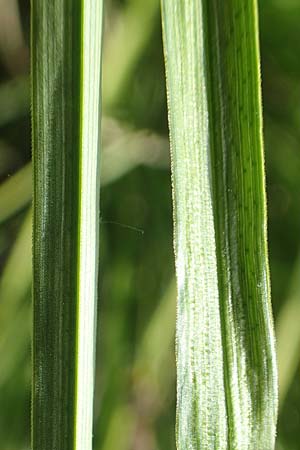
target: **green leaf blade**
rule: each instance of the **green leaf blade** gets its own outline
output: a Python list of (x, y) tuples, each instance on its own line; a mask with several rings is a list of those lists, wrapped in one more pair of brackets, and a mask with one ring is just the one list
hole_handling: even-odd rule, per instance
[(218, 1), (174, 1), (162, 0), (162, 5), (172, 159), (176, 265), (178, 285), (177, 336), (177, 449), (263, 449), (270, 450), (274, 448), (277, 407), (277, 377), (274, 346), (274, 336), (269, 291), (269, 281), (266, 234), (265, 196), (257, 23), (256, 3), (233, 0), (225, 3)]
[(81, 132), (80, 168), (79, 243), (78, 298), (77, 321), (77, 381), (76, 430), (76, 449), (92, 448), (93, 404), (95, 344), (96, 336), (96, 307), (98, 276), (99, 242), (99, 226), (100, 212), (99, 208), (100, 180), (100, 162), (99, 157), (100, 135), (98, 131), (100, 127), (100, 109), (101, 105), (100, 88), (102, 37), (102, 22), (103, 6), (102, 1), (96, 0), (83, 1), (83, 33), (81, 50), (83, 55), (82, 68), (82, 89)]
[(33, 199), (34, 210), (33, 229), (33, 299), (34, 303), (33, 332), (32, 449), (90, 449), (92, 444), (92, 425), (95, 325), (99, 204), (98, 142), (102, 20), (102, 1), (90, 0), (73, 2), (69, 0), (49, 2), (34, 0), (32, 5), (32, 107), (34, 188)]

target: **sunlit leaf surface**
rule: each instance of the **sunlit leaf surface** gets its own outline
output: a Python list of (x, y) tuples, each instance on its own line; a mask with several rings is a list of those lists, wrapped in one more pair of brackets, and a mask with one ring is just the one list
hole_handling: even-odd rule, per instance
[(274, 448), (277, 407), (277, 374), (275, 364), (274, 337), (270, 299), (266, 233), (266, 215), (260, 87), (257, 12), (255, 1), (231, 0), (225, 2), (220, 0), (162, 0), (163, 25), (167, 80), (172, 161), (176, 262), (178, 293), (177, 324), (177, 450), (255, 450), (270, 450)]

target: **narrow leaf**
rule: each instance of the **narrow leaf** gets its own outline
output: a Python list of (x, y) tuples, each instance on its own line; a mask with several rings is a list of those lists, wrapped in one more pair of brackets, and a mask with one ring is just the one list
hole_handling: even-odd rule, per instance
[(166, 66), (172, 162), (176, 263), (178, 290), (177, 327), (177, 450), (270, 450), (274, 448), (277, 407), (277, 377), (275, 361), (274, 335), (270, 300), (269, 277), (266, 236), (266, 216), (258, 37), (257, 9), (255, 0), (162, 0), (163, 31)]
[(21, 210), (25, 208), (31, 201), (32, 189), (32, 170), (31, 163), (28, 163), (13, 175), (0, 185), (0, 197), (1, 201), (0, 214), (0, 224), (1, 224), (16, 214)]
[(277, 318), (276, 324), (277, 354), (279, 377), (279, 406), (282, 407), (290, 386), (294, 378), (299, 365), (300, 335), (299, 319), (300, 315), (300, 257), (298, 256), (293, 269), (288, 294)]
[(2, 127), (15, 120), (25, 117), (29, 112), (29, 84), (28, 77), (22, 76), (9, 81), (0, 85), (0, 126)]
[(93, 398), (95, 311), (97, 276), (99, 180), (98, 136), (99, 120), (100, 68), (102, 25), (102, 0), (56, 0), (50, 1), (32, 0), (32, 108), (34, 185), (33, 200), (34, 208), (33, 231), (33, 294), (34, 300), (32, 430), (32, 450), (89, 450), (92, 445), (92, 420)]
[(112, 28), (108, 27), (105, 37), (103, 73), (103, 101), (104, 111), (109, 110), (114, 107), (128, 80), (133, 73), (134, 66), (150, 38), (153, 31), (155, 22), (154, 18), (158, 16), (159, 12), (159, 0), (132, 0), (125, 3), (122, 9), (121, 17), (115, 18)]
[[(0, 318), (0, 341), (1, 363), (0, 388), (4, 388), (6, 382), (12, 378), (14, 373), (28, 351), (29, 339), (30, 315), (29, 300), (32, 276), (31, 265), (31, 246), (32, 224), (32, 211), (30, 208), (24, 218), (1, 275), (0, 282), (0, 297), (1, 301)], [(10, 347), (10, 351), (6, 350)]]

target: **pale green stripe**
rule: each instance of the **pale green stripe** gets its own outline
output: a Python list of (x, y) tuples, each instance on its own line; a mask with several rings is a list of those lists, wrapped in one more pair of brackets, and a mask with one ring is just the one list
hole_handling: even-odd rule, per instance
[(102, 1), (94, 0), (85, 0), (83, 9), (82, 64), (81, 124), (80, 179), (80, 191), (81, 195), (79, 210), (80, 221), (79, 230), (79, 260), (78, 281), (77, 364), (76, 435), (75, 449), (79, 450), (92, 448), (93, 405), (95, 352), (97, 287), (98, 273), (98, 239), (100, 214), (99, 207), (100, 178), (99, 173), (99, 154), (100, 102), (100, 80), (102, 33)]
[(176, 346), (177, 351), (177, 440), (179, 449), (226, 448), (227, 430), (223, 368), (222, 342), (219, 303), (217, 266), (210, 170), (208, 107), (206, 84), (203, 21), (203, 11), (201, 2), (162, 1), (168, 94), (170, 132), (172, 161), (175, 234), (175, 247), (178, 293)]

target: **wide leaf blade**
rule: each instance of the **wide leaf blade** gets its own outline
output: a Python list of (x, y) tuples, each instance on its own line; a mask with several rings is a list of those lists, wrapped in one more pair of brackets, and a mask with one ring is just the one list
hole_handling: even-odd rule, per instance
[(270, 300), (269, 277), (266, 236), (266, 211), (262, 129), (257, 12), (256, 2), (239, 0), (162, 0), (163, 31), (166, 66), (172, 160), (176, 266), (178, 290), (177, 327), (177, 444), (178, 450), (258, 450), (270, 450), (274, 448), (277, 407), (277, 374), (275, 361), (274, 334)]

